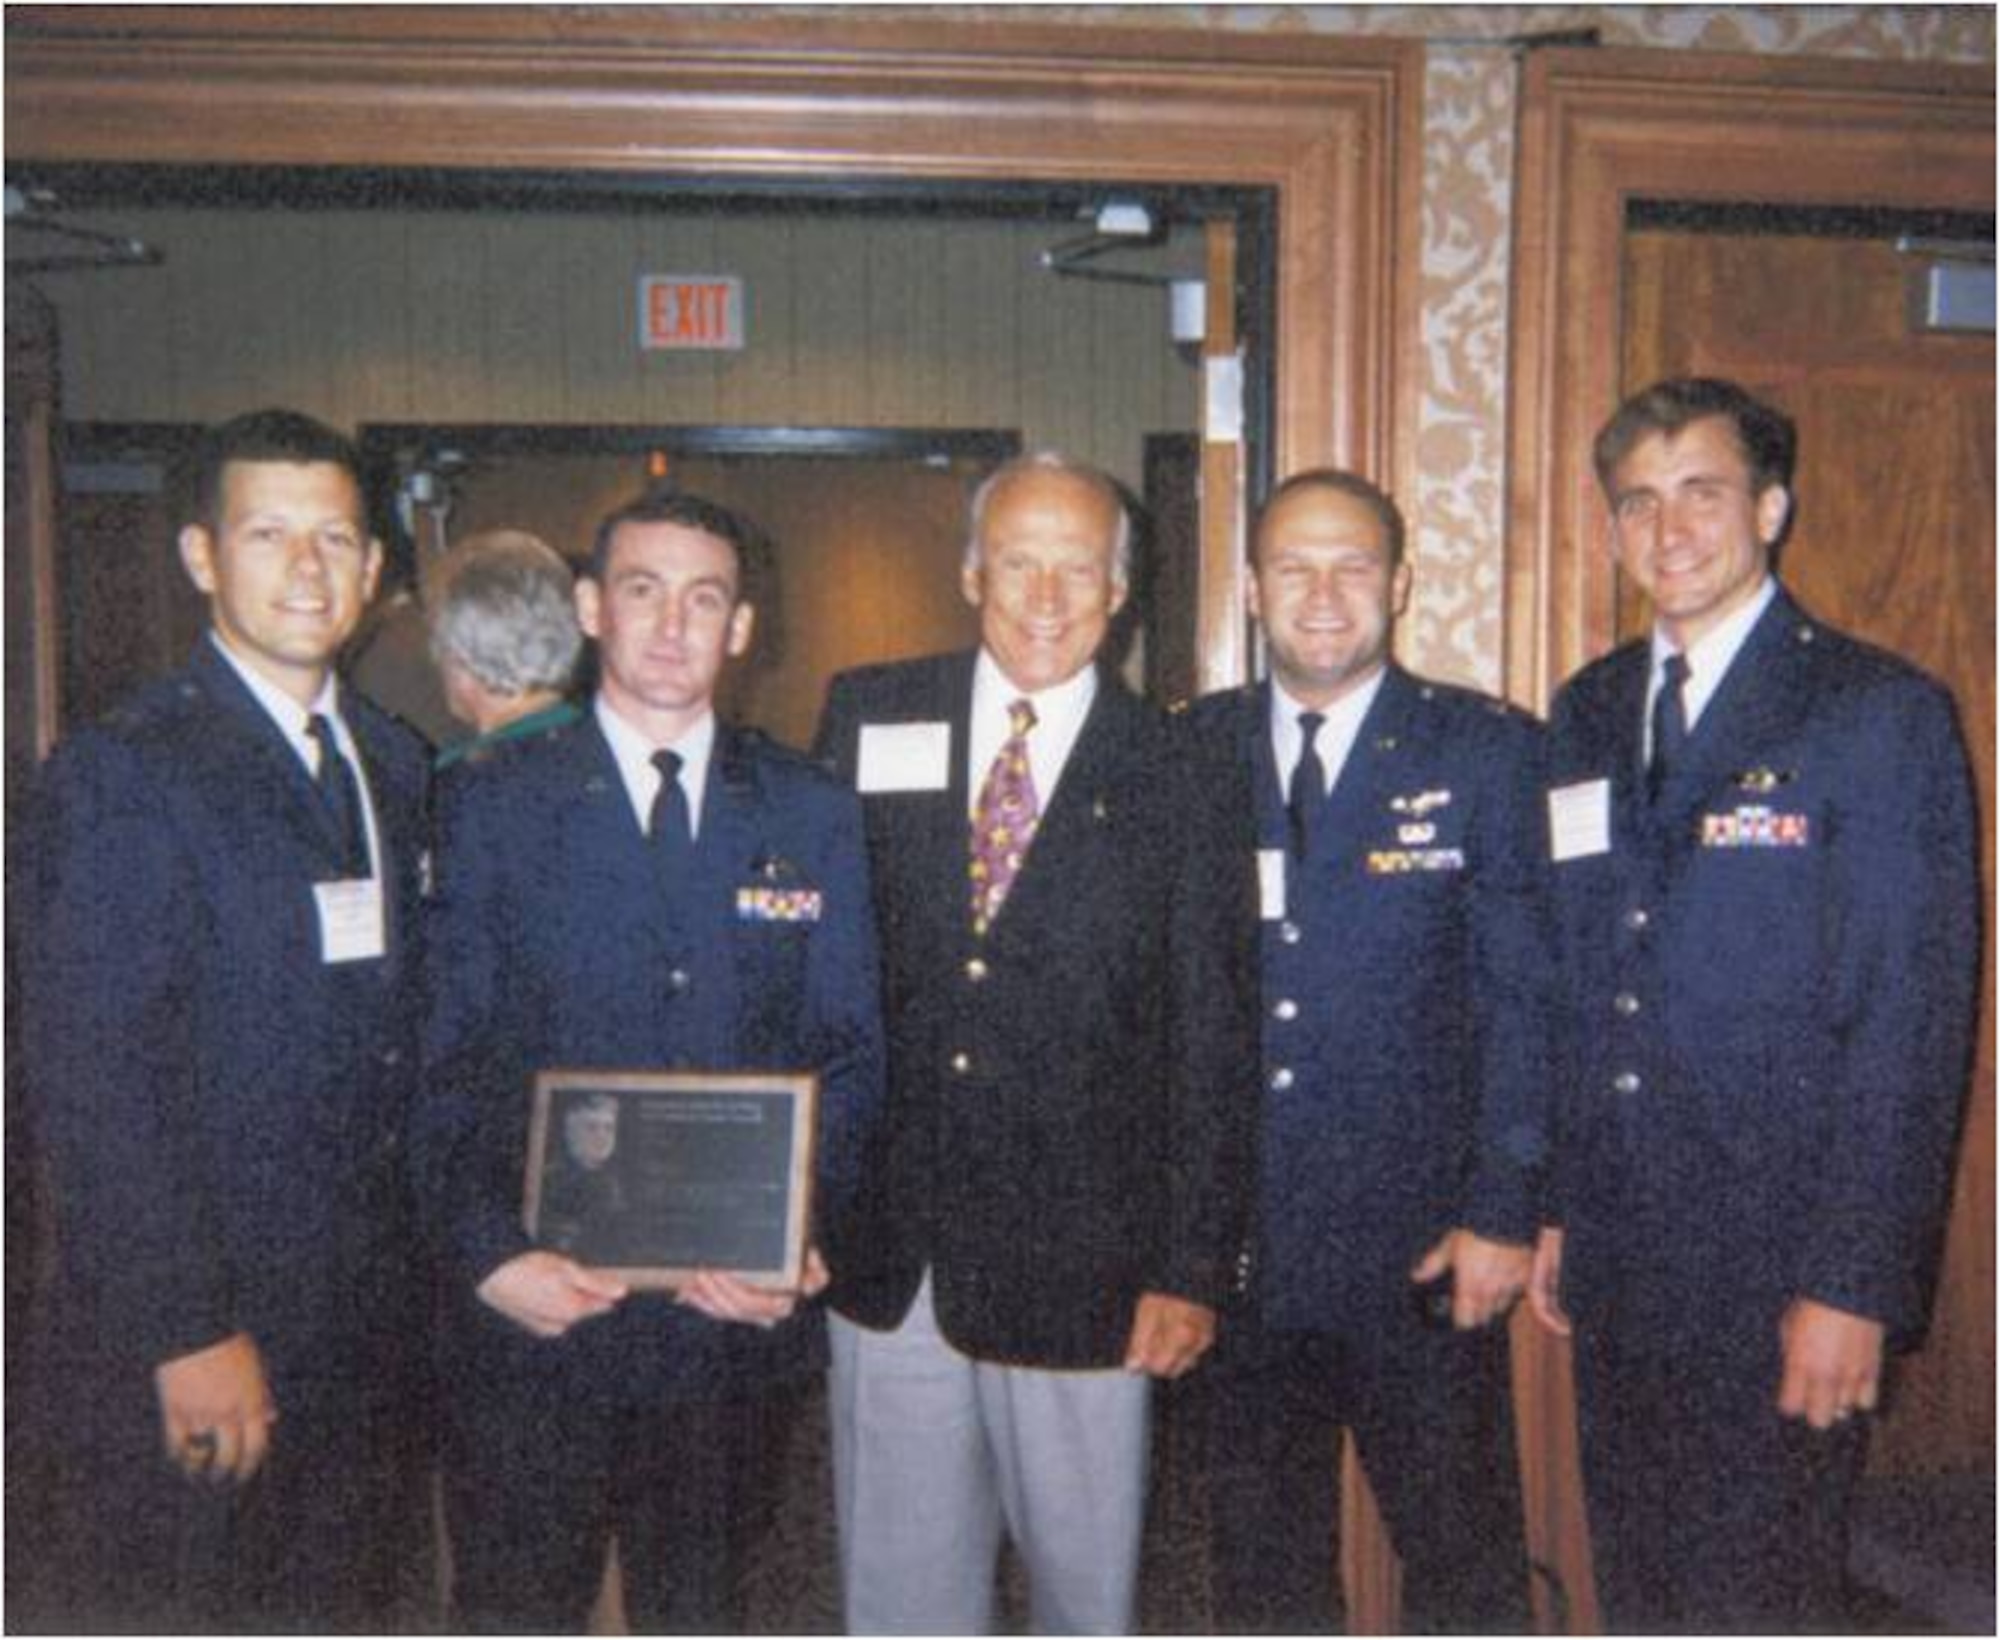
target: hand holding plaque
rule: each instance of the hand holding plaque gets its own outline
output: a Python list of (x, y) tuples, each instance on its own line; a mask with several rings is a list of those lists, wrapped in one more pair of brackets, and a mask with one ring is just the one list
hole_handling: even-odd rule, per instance
[[(734, 1288), (736, 1283), (795, 1291), (805, 1285), (818, 1079), (810, 1074), (554, 1070), (537, 1076), (528, 1150), (524, 1221), (531, 1240), (639, 1289), (672, 1289), (718, 1319), (776, 1322), (766, 1303)], [(705, 1272), (735, 1278), (735, 1283), (696, 1282)]]

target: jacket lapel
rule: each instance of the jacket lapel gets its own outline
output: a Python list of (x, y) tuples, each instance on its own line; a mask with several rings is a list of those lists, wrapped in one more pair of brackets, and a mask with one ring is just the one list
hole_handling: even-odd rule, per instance
[(718, 722), (709, 778), (706, 785), (696, 847), (697, 916), (702, 926), (722, 926), (733, 917), (736, 889), (748, 881), (764, 842), (757, 823), (759, 790), (757, 773), (745, 737), (731, 726)]
[(242, 792), (257, 792), (274, 818), (327, 873), (341, 860), (341, 840), (334, 835), (332, 818), (304, 764), (271, 717), (227, 661), (215, 651), (213, 640), (205, 636), (197, 645), (188, 671), (224, 726), (224, 733), (202, 748), (213, 770)]
[(1245, 766), (1251, 771), (1259, 841), (1265, 847), (1289, 848), (1289, 835), (1285, 785), (1277, 765), (1271, 726), (1271, 684), (1267, 678), (1242, 694), (1238, 726)]
[[(1016, 926), (1034, 919), (1042, 906), (1063, 904), (1074, 880), (1073, 863), (1086, 852), (1092, 831), (1108, 819), (1112, 805), (1129, 786), (1120, 778), (1132, 740), (1130, 716), (1134, 703), (1114, 681), (1104, 676), (1063, 769), (1053, 797), (1045, 807), (1032, 844), (992, 929), (997, 937), (1014, 921)], [(960, 853), (969, 861), (970, 825), (964, 826)], [(960, 915), (970, 923), (969, 889)]]
[(1356, 737), (1312, 835), (1311, 856), (1343, 863), (1355, 861), (1378, 831), (1377, 821), (1408, 767), (1408, 721), (1415, 692), (1409, 676), (1393, 665), (1386, 670), (1381, 687), (1359, 727)]
[(1661, 796), (1659, 818), (1690, 836), (1693, 817), (1722, 788), (1733, 782), (1747, 757), (1791, 732), (1807, 707), (1797, 630), (1804, 624), (1798, 607), (1781, 592), (1759, 619), (1689, 737), (1686, 753)]
[(1652, 821), (1644, 789), (1644, 722), (1650, 663), (1650, 647), (1644, 640), (1628, 645), (1613, 657), (1597, 721), (1588, 726), (1595, 754), (1589, 765), (1589, 773), (1601, 773), (1611, 785), (1610, 809), (1615, 837), (1634, 840), (1646, 832)]
[(575, 864), (587, 898), (621, 921), (630, 918), (633, 906), (648, 908), (641, 920), (656, 928), (661, 920), (651, 912), (662, 896), (658, 873), (614, 756), (592, 712), (574, 730), (548, 742), (548, 755), (564, 760), (560, 784), (563, 805), (559, 843), (562, 858)]

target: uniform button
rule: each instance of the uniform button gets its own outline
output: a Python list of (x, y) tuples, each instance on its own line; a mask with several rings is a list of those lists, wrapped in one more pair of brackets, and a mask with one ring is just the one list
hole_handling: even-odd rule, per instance
[(965, 976), (974, 983), (983, 982), (989, 975), (988, 965), (982, 958), (974, 957), (967, 961), (964, 968)]
[(1637, 1093), (1641, 1086), (1641, 1078), (1636, 1072), (1626, 1071), (1617, 1074), (1613, 1079), (1612, 1085), (1615, 1091), (1622, 1095), (1629, 1095)]
[(676, 993), (686, 992), (691, 982), (691, 977), (684, 969), (676, 968), (669, 973), (668, 981), (669, 988)]
[(949, 1062), (951, 1070), (957, 1075), (965, 1075), (970, 1071), (972, 1062), (969, 1054), (962, 1051), (953, 1054)]
[(1295, 1074), (1290, 1067), (1279, 1067), (1270, 1074), (1269, 1085), (1272, 1090), (1281, 1092), (1289, 1090), (1295, 1083)]
[(1639, 1013), (1641, 1009), (1641, 1002), (1637, 995), (1628, 991), (1618, 993), (1613, 1000), (1614, 1011), (1621, 1016), (1629, 1018)]
[(1279, 937), (1284, 944), (1291, 945), (1297, 945), (1302, 937), (1302, 932), (1297, 924), (1288, 920), (1280, 924)]
[(1284, 998), (1276, 1002), (1272, 1009), (1272, 1016), (1279, 1021), (1288, 1022), (1295, 1020), (1299, 1012), (1298, 1004), (1294, 999)]
[(380, 1061), (384, 1066), (393, 1067), (400, 1065), (403, 1057), (401, 1049), (389, 1048), (381, 1054)]
[(1650, 925), (1650, 913), (1643, 907), (1634, 907), (1624, 915), (1624, 924), (1630, 930), (1636, 932), (1644, 931)]

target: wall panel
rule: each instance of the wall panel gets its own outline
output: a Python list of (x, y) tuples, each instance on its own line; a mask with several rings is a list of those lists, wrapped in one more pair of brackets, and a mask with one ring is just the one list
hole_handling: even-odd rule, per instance
[[(390, 421), (1019, 427), (1029, 445), (1055, 445), (1108, 466), (1137, 487), (1143, 436), (1193, 427), (1196, 373), (1171, 350), (1163, 289), (1055, 278), (1036, 264), (1040, 249), (1071, 232), (1068, 226), (784, 214), (132, 209), (90, 214), (90, 224), (142, 236), (166, 252), (165, 266), (96, 275), (57, 286), (71, 416), (91, 421), (208, 421), (260, 403), (290, 402), (339, 422)], [(747, 348), (740, 354), (641, 353), (636, 342), (637, 277), (643, 272), (738, 274), (748, 287)], [(1166, 269), (1185, 254), (1173, 245), (1130, 264)]]

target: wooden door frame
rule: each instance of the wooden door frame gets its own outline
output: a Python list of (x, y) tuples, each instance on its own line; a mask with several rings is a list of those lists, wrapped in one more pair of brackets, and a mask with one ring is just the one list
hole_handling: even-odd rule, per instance
[[(1561, 680), (1613, 642), (1616, 588), (1589, 452), (1591, 438), (1621, 399), (1624, 253), (1628, 202), (1641, 199), (1992, 211), (1994, 207), (1994, 88), (1991, 68), (1643, 51), (1550, 50), (1530, 58), (1522, 86), (1510, 364), (1505, 676), (1510, 697), (1543, 708)], [(1555, 1569), (1568, 1589), (1573, 1632), (1597, 1628), (1576, 1463), (1568, 1354), (1517, 1318), (1515, 1363), (1531, 1553)]]
[(1639, 50), (1558, 49), (1532, 55), (1523, 79), (1517, 176), (1510, 368), (1505, 672), (1509, 697), (1540, 708), (1563, 678), (1609, 646), (1615, 629), (1615, 587), (1589, 455), (1590, 440), (1620, 399), (1623, 253), (1628, 201), (1643, 199), (1992, 211), (1994, 207), (1994, 86), (1992, 68)]
[[(1279, 472), (1328, 461), (1356, 467), (1406, 491), (1413, 478), (1423, 51), (1418, 42), (966, 23), (871, 17), (688, 17), (657, 8), (505, 7), (24, 7), (8, 8), (5, 113), (8, 162), (365, 166), (675, 175), (749, 181), (808, 178), (911, 185), (1011, 179), (1231, 186), (1273, 190), (1279, 205), (1273, 461)], [(1204, 547), (1199, 626), (1206, 683), (1241, 682), (1248, 668), (1243, 566), (1235, 542)]]

